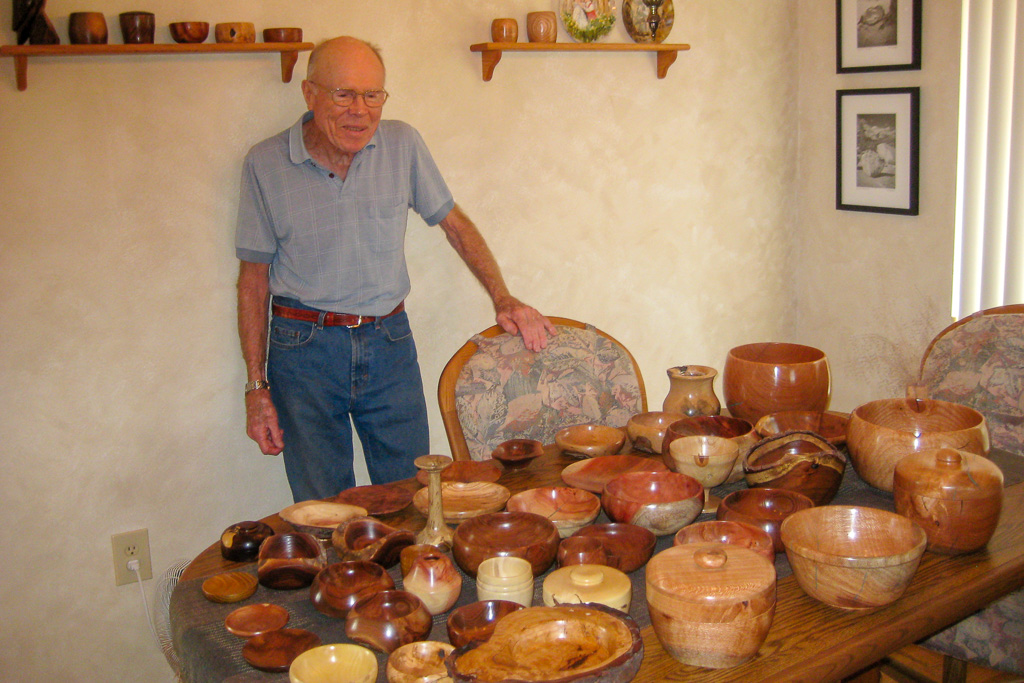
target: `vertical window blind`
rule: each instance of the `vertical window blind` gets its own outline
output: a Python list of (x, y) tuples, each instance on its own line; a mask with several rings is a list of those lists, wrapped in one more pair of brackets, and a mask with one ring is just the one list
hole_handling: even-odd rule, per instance
[(956, 234), (954, 265), (953, 317), (958, 319), (984, 308), (1024, 301), (1024, 132), (1024, 0), (963, 0)]

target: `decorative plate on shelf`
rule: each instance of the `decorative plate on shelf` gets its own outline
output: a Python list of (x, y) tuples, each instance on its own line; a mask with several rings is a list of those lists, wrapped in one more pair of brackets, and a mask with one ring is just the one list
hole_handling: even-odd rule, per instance
[(594, 42), (607, 35), (613, 27), (616, 21), (616, 7), (615, 0), (557, 0), (557, 10), (566, 31), (573, 39), (579, 42)]
[(637, 43), (662, 43), (667, 37), (672, 28), (674, 21), (674, 7), (673, 0), (624, 0), (622, 12), (623, 24), (629, 36)]

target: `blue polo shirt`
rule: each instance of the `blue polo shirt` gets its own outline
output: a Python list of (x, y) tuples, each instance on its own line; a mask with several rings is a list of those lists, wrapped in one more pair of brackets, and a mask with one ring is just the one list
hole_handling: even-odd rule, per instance
[(419, 133), (405, 122), (382, 120), (368, 145), (355, 155), (344, 181), (315, 163), (304, 146), (302, 124), (313, 116), (307, 111), (291, 128), (252, 147), (244, 160), (235, 244), (237, 257), (245, 262), (270, 263), (270, 290), (273, 295), (293, 298), (320, 310), (366, 315), (385, 315), (407, 296), (411, 287), (405, 258), (404, 243), (409, 208), (417, 212), (428, 225), (436, 225), (455, 207), (452, 196)]

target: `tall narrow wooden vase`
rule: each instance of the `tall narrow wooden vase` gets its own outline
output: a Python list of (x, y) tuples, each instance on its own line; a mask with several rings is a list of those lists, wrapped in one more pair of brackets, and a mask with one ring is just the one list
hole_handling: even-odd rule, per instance
[(441, 489), (441, 473), (443, 469), (452, 463), (452, 459), (446, 456), (434, 455), (425, 455), (415, 459), (414, 464), (418, 469), (425, 470), (428, 474), (428, 510), (426, 526), (416, 535), (416, 543), (448, 548), (452, 545), (453, 533), (444, 520)]
[(670, 368), (667, 371), (670, 383), (670, 389), (662, 407), (665, 412), (679, 413), (689, 417), (720, 414), (721, 404), (714, 391), (713, 383), (718, 371), (713, 368), (699, 365), (687, 365)]

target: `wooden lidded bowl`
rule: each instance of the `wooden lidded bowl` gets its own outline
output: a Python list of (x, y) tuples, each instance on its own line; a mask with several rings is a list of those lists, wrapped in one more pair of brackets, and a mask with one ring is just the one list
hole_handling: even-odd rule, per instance
[(651, 453), (659, 454), (663, 453), (663, 441), (669, 425), (687, 416), (680, 413), (657, 411), (640, 413), (629, 418), (626, 426), (628, 435), (635, 450)]
[(1000, 517), (1003, 495), (1003, 472), (993, 463), (980, 455), (948, 448), (941, 448), (909, 454), (898, 462), (895, 469), (893, 492), (896, 512), (910, 519), (923, 528), (928, 538), (927, 550), (941, 554), (960, 554), (972, 552), (985, 546), (992, 537)]
[(545, 605), (552, 606), (563, 604), (598, 603), (628, 613), (632, 596), (632, 585), (628, 576), (620, 570), (603, 565), (589, 564), (566, 566), (551, 572), (544, 580), (542, 586), (542, 598)]
[(829, 364), (824, 352), (813, 347), (793, 343), (763, 342), (738, 346), (728, 352), (723, 372), (723, 388), (726, 406), (730, 414), (755, 423), (763, 416), (770, 413), (789, 410), (825, 411), (828, 407), (831, 385)]
[(667, 429), (663, 443), (663, 453), (670, 451), (672, 441), (681, 437), (701, 435), (724, 437), (731, 439), (737, 443), (739, 452), (732, 472), (727, 479), (726, 483), (732, 483), (743, 479), (743, 463), (749, 451), (760, 439), (751, 422), (737, 417), (721, 415), (699, 416), (687, 417), (670, 425)]
[(839, 488), (846, 468), (846, 457), (826, 439), (812, 432), (795, 431), (764, 439), (752, 448), (744, 466), (745, 476), (748, 486), (778, 488), (796, 491), (807, 496), (817, 505), (827, 504), (833, 499)]
[(510, 556), (523, 558), (530, 562), (533, 569), (534, 576), (538, 576), (548, 569), (554, 561), (560, 537), (556, 526), (545, 517), (530, 512), (499, 512), (484, 514), (467, 520), (458, 526), (453, 535), (452, 554), (457, 564), (468, 574), (475, 577), (481, 562), (490, 557)]
[(780, 533), (780, 526), (787, 517), (801, 510), (813, 507), (813, 501), (801, 493), (784, 489), (764, 488), (750, 488), (734, 491), (723, 498), (716, 514), (717, 519), (745, 522), (764, 530), (773, 540), (776, 553), (783, 551)]
[(803, 510), (793, 514), (782, 523), (781, 535), (789, 561), (800, 587), (810, 596), (833, 607), (849, 610), (873, 609), (892, 603), (903, 594), (913, 577), (926, 546), (927, 537), (923, 529), (906, 517), (880, 509), (856, 506), (827, 505)]
[(981, 413), (967, 406), (935, 399), (898, 398), (877, 400), (861, 405), (852, 412), (847, 432), (847, 445), (853, 465), (860, 477), (876, 488), (891, 492), (893, 488), (893, 475), (896, 464), (902, 457), (912, 452), (947, 447), (987, 456), (989, 449), (989, 437), (985, 418)]
[(601, 498), (602, 506), (611, 521), (632, 524), (648, 529), (657, 536), (673, 534), (699, 516), (704, 506), (704, 488), (698, 480), (688, 475), (675, 472), (629, 472), (615, 477), (607, 484)]
[(767, 636), (774, 616), (776, 601), (776, 575), (773, 563), (751, 550), (733, 546), (694, 543), (675, 546), (656, 554), (646, 566), (646, 597), (652, 626), (658, 639), (673, 658), (690, 665), (711, 668), (728, 668), (744, 663), (755, 655)]

